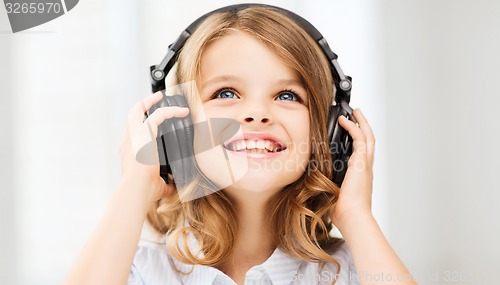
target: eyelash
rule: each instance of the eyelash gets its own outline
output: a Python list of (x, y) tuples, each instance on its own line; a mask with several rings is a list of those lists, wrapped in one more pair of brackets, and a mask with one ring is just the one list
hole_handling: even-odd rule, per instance
[[(284, 93), (289, 93), (293, 95), (297, 100), (281, 100), (284, 101), (296, 101), (302, 103), (302, 100), (300, 96), (296, 94), (293, 90), (289, 89), (284, 89), (280, 91), (278, 95), (279, 96)], [(222, 98), (216, 98), (218, 95), (224, 91), (230, 91), (236, 94), (236, 91), (232, 88), (227, 87), (223, 87), (214, 92), (210, 99), (224, 99)]]

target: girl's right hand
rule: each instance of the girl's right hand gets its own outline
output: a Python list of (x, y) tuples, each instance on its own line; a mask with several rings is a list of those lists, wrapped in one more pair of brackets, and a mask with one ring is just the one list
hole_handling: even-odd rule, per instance
[[(142, 191), (149, 201), (153, 202), (175, 193), (176, 189), (174, 183), (166, 184), (159, 174), (159, 160), (156, 139), (158, 131), (158, 126), (166, 119), (174, 117), (184, 117), (188, 115), (190, 109), (179, 107), (165, 107), (156, 109), (144, 122), (145, 114), (151, 107), (162, 99), (163, 95), (161, 92), (157, 92), (136, 103), (130, 110), (128, 116), (128, 122), (125, 129), (124, 138), (120, 148), (120, 152), (122, 176), (123, 182), (136, 184), (141, 188), (137, 191)], [(137, 155), (140, 150), (140, 162)]]

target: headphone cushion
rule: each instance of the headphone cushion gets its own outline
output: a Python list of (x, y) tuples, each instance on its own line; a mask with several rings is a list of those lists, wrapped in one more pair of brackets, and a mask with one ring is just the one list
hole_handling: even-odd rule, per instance
[(351, 110), (344, 108), (339, 104), (330, 106), (329, 113), (329, 117), (327, 123), (328, 139), (329, 141), (330, 153), (332, 161), (333, 174), (332, 181), (340, 187), (347, 171), (347, 167), (348, 161), (352, 153), (353, 149), (352, 137), (349, 134), (338, 122), (338, 118), (343, 115), (352, 121), (353, 119)]
[[(168, 174), (173, 174), (175, 178), (175, 182), (177, 186), (181, 187), (188, 182), (194, 175), (194, 153), (193, 149), (194, 131), (192, 118), (190, 113), (184, 117), (174, 117), (163, 121), (158, 127), (157, 145), (158, 149), (160, 164), (160, 175), (168, 185)], [(147, 117), (158, 108), (175, 106), (184, 107), (189, 107), (186, 98), (182, 95), (172, 95), (167, 97), (163, 91), (163, 99), (151, 107), (147, 113)]]

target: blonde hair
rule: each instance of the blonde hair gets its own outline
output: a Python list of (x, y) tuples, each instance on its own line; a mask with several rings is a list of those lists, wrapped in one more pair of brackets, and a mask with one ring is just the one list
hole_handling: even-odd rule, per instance
[[(284, 253), (312, 262), (334, 262), (337, 266), (337, 273), (340, 273), (340, 264), (326, 251), (334, 250), (342, 244), (343, 240), (329, 235), (333, 225), (327, 211), (337, 200), (339, 187), (331, 181), (332, 173), (332, 164), (328, 146), (326, 126), (329, 106), (333, 103), (334, 89), (330, 67), (322, 51), (306, 31), (293, 20), (275, 9), (260, 7), (251, 7), (235, 13), (215, 13), (202, 22), (188, 40), (178, 56), (176, 78), (178, 83), (192, 81), (200, 77), (200, 62), (204, 52), (210, 44), (225, 36), (233, 30), (243, 31), (254, 37), (273, 51), (283, 63), (296, 71), (300, 77), (308, 93), (308, 104), (311, 126), (310, 135), (313, 148), (310, 159), (315, 165), (309, 164), (303, 175), (295, 182), (285, 187), (270, 199), (267, 209), (271, 222), (273, 241)], [(172, 256), (184, 263), (212, 266), (225, 261), (233, 251), (234, 239), (238, 234), (238, 227), (234, 205), (223, 191), (219, 191), (181, 204), (178, 192), (159, 201), (149, 210), (147, 220), (159, 233), (168, 237), (167, 247)], [(193, 191), (203, 191), (210, 188), (210, 181), (200, 173), (188, 187)], [(187, 246), (187, 236), (189, 232), (193, 234), (200, 244), (200, 250), (205, 256), (199, 257), (191, 252)], [(177, 241), (182, 237), (184, 253)], [(189, 97), (192, 92), (188, 92), (188, 103), (195, 99)], [(186, 227), (184, 221), (190, 223)]]

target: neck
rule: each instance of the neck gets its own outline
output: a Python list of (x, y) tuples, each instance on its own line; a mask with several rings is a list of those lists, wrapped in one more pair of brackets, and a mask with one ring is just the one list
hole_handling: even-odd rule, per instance
[(266, 211), (268, 201), (272, 197), (261, 192), (248, 192), (240, 191), (237, 197), (230, 196), (234, 203), (237, 210), (239, 230), (238, 236), (235, 240), (234, 249), (232, 254), (227, 262), (221, 267), (230, 272), (247, 270), (256, 265), (261, 264), (269, 258), (276, 248), (273, 238), (271, 228), (269, 215)]

